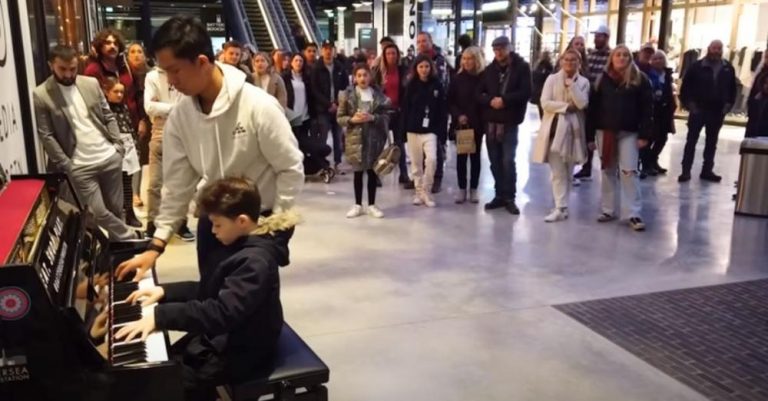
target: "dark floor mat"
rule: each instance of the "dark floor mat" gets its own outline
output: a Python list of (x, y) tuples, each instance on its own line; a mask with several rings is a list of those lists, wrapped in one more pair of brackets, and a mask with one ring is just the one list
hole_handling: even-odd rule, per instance
[(657, 368), (713, 400), (768, 401), (768, 279), (746, 282), (584, 302), (555, 306), (561, 311)]

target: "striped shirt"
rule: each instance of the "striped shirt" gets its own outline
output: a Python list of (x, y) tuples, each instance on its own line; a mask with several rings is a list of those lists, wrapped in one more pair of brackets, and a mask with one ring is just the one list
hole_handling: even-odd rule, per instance
[(609, 60), (611, 49), (607, 46), (601, 50), (595, 49), (589, 49), (587, 57), (588, 70), (587, 71), (587, 77), (593, 84), (603, 72)]

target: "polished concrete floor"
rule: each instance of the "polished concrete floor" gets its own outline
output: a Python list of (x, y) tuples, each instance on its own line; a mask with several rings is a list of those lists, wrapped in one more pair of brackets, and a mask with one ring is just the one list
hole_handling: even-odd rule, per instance
[[(410, 192), (398, 188), (392, 176), (386, 178), (377, 203), (387, 216), (380, 220), (364, 217), (348, 221), (344, 215), (353, 202), (351, 175), (339, 176), (332, 184), (308, 183), (299, 203), (305, 220), (291, 243), (292, 265), (282, 270), (282, 298), (286, 319), (331, 368), (330, 398), (338, 401), (413, 400), (591, 400), (703, 400), (700, 395), (551, 307), (563, 303), (768, 277), (768, 219), (734, 217), (731, 197), (738, 170), (738, 149), (744, 128), (723, 128), (715, 170), (724, 176), (722, 184), (701, 183), (697, 178), (682, 186), (676, 182), (686, 129), (681, 124), (663, 154), (661, 164), (670, 168), (669, 176), (646, 179), (642, 185), (647, 232), (637, 233), (621, 222), (598, 224), (599, 181), (588, 182), (572, 192), (570, 220), (548, 225), (542, 220), (553, 205), (547, 165), (530, 165), (528, 156), (538, 123), (534, 109), (520, 130), (518, 200), (523, 215), (515, 217), (503, 211), (485, 212), (480, 205), (453, 205), (456, 182), (453, 160), (449, 160), (443, 194), (437, 195), (437, 209), (410, 206)], [(197, 278), (193, 245), (174, 241), (157, 266), (161, 282)], [(484, 202), (493, 197), (493, 181), (484, 159), (481, 188)], [(697, 154), (697, 167), (701, 161), (702, 138)]]

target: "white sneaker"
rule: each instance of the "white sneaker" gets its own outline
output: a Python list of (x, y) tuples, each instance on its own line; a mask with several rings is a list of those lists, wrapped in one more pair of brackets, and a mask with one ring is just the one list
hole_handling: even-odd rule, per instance
[(373, 205), (369, 205), (367, 209), (367, 214), (372, 217), (377, 218), (383, 218), (384, 214), (377, 206)]
[(436, 207), (436, 203), (434, 201), (429, 195), (425, 194), (423, 194), (422, 198), (424, 205), (425, 205), (429, 208), (433, 208)]
[(420, 206), (424, 204), (424, 202), (420, 194), (418, 194), (414, 196), (412, 203), (416, 206)]
[(579, 187), (581, 184), (581, 179), (577, 178), (574, 178), (573, 181), (573, 186), (575, 187)]
[(472, 189), (474, 190), (470, 190), (470, 195), (469, 200), (470, 198), (470, 203), (476, 204), (479, 203), (479, 198), (476, 190)]
[(354, 205), (348, 212), (346, 215), (347, 218), (355, 218), (363, 215), (364, 214), (363, 207), (360, 205)]
[(545, 222), (549, 223), (554, 222), (566, 220), (568, 217), (568, 213), (567, 209), (555, 208), (550, 214), (545, 217)]
[(460, 189), (457, 193), (455, 200), (456, 205), (457, 204), (462, 204), (466, 202), (467, 198), (467, 190), (464, 190)]

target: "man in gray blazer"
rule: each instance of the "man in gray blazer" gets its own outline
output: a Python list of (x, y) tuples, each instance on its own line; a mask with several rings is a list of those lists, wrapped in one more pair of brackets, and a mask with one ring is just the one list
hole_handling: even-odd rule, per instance
[(123, 208), (122, 158), (124, 150), (119, 139), (119, 129), (115, 118), (96, 79), (77, 75), (78, 60), (75, 50), (68, 46), (57, 45), (50, 52), (49, 63), (53, 75), (33, 91), (33, 95), (37, 125), (37, 132), (49, 159), (49, 170), (59, 171), (68, 175), (79, 198), (90, 209), (98, 224), (108, 232), (111, 239), (116, 240), (137, 239), (139, 233), (127, 225), (122, 218)]

